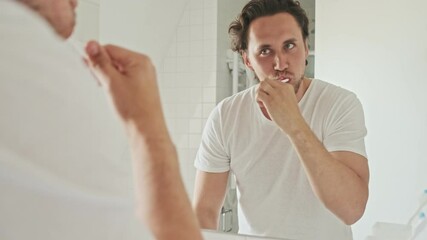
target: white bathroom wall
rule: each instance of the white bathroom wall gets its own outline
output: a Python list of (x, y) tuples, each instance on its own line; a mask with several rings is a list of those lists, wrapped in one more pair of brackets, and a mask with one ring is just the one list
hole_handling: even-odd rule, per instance
[(72, 38), (78, 41), (83, 44), (90, 40), (99, 40), (99, 0), (79, 0), (76, 11), (76, 26)]
[(218, 28), (218, 0), (205, 0), (149, 1), (80, 0), (78, 12), (78, 25), (74, 38), (83, 43), (90, 39), (98, 39), (103, 43), (111, 43), (123, 46), (147, 54), (152, 58), (156, 65), (163, 106), (169, 130), (178, 150), (182, 175), (188, 194), (192, 197), (195, 176), (194, 159), (200, 143), (202, 130), (207, 118), (214, 107), (220, 100), (231, 94), (231, 82), (227, 77), (228, 71), (225, 67), (225, 61), (217, 61), (217, 46), (219, 41), (228, 41), (227, 30), (219, 38), (217, 34)]
[(163, 60), (162, 66), (159, 70), (160, 85), (165, 113), (169, 129), (174, 141), (177, 146), (180, 159), (181, 171), (188, 194), (192, 198), (195, 176), (194, 159), (201, 140), (201, 134), (208, 116), (218, 102), (224, 98), (231, 95), (231, 76), (227, 67), (225, 54), (230, 45), (230, 41), (228, 37), (228, 26), (235, 17), (247, 0), (242, 0), (230, 2), (225, 0), (190, 0), (179, 23), (169, 48), (167, 55)]
[(228, 0), (218, 0), (217, 24), (218, 22), (217, 29), (218, 34), (217, 41), (217, 56), (218, 54), (217, 62), (217, 91), (216, 95), (217, 103), (226, 97), (230, 96), (232, 93), (232, 75), (228, 67), (227, 60), (227, 50), (231, 48), (231, 42), (228, 33), (228, 29), (231, 22), (236, 19), (237, 15), (241, 12), (241, 10), (248, 0), (233, 0), (232, 3)]
[(217, 1), (207, 0), (190, 0), (185, 8), (184, 13), (179, 20), (177, 28), (173, 32), (172, 42), (167, 46), (168, 52), (161, 65), (158, 69), (161, 94), (166, 118), (170, 132), (178, 150), (182, 175), (189, 197), (192, 198), (195, 175), (194, 161), (196, 153), (200, 143), (202, 130), (208, 116), (216, 104), (217, 72), (216, 60), (217, 56), (216, 48), (217, 40)]
[(427, 120), (426, 93), (427, 83), (424, 79), (427, 74), (427, 17), (425, 13), (427, 1), (423, 0), (402, 1), (394, 0), (382, 0), (378, 1), (364, 0), (355, 1), (345, 0), (316, 0), (316, 77), (352, 90), (356, 93), (364, 106), (368, 135), (366, 141), (371, 173), (369, 202), (364, 217), (353, 227), (356, 240), (361, 239), (368, 235), (374, 222), (381, 221), (405, 223), (417, 206), (417, 199), (422, 189), (427, 188), (427, 178), (425, 172), (427, 168), (424, 151), (427, 145)]
[(99, 27), (99, 36), (101, 41), (107, 43), (114, 43), (146, 54), (150, 56), (155, 64), (159, 66), (166, 54), (179, 21), (189, 0), (176, 0), (172, 1), (166, 0), (146, 0), (142, 1), (128, 0), (103, 0), (100, 2)]

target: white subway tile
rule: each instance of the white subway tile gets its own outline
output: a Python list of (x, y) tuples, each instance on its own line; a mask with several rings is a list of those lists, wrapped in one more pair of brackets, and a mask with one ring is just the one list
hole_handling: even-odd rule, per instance
[(190, 84), (190, 86), (194, 88), (199, 87), (201, 88), (203, 84), (204, 73), (202, 72), (197, 72), (193, 71), (193, 73), (190, 73), (190, 76), (188, 80)]
[(216, 90), (217, 90), (216, 95), (216, 101), (221, 101), (223, 99), (232, 95), (231, 87), (227, 88), (223, 87), (217, 87)]
[(163, 74), (165, 74), (161, 71), (160, 70), (157, 74), (157, 79), (159, 84), (159, 88), (161, 88), (161, 87), (163, 83), (162, 83), (164, 78)]
[(173, 94), (174, 89), (170, 88), (163, 88), (159, 89), (161, 99), (164, 104), (174, 103)]
[(189, 147), (191, 148), (195, 148), (199, 147), (201, 140), (201, 134), (190, 134), (189, 137)]
[(172, 136), (174, 132), (175, 129), (174, 124), (174, 118), (165, 117), (165, 120), (167, 128), (169, 131), (171, 135)]
[(177, 69), (176, 69), (178, 73), (180, 73), (189, 72), (190, 58), (188, 57), (178, 57), (177, 60)]
[(215, 40), (206, 40), (204, 41), (203, 54), (205, 56), (215, 56), (215, 59), (217, 54), (217, 50), (216, 41)]
[(190, 88), (189, 90), (190, 98), (190, 100), (191, 98), (190, 103), (197, 103), (202, 102), (202, 88)]
[(192, 199), (193, 198), (194, 188), (194, 179), (193, 181), (185, 176), (184, 177), (184, 185), (187, 195), (190, 198), (188, 199)]
[(161, 79), (162, 84), (162, 88), (172, 88), (176, 87), (176, 74), (174, 73), (163, 73)]
[(189, 119), (176, 119), (174, 120), (175, 132), (177, 133), (184, 134), (188, 134), (189, 130)]
[(194, 182), (196, 174), (196, 168), (194, 167), (194, 163), (195, 157), (192, 158), (188, 160), (190, 161), (187, 161), (187, 176), (190, 180)]
[(187, 188), (186, 190), (190, 199), (193, 199), (194, 193), (195, 177), (195, 173), (189, 172), (187, 172), (185, 177), (187, 186), (188, 186), (188, 190)]
[(77, 12), (77, 23), (85, 23), (83, 24), (77, 24), (75, 29), (74, 36), (77, 39), (82, 42), (86, 42), (90, 40), (99, 40), (100, 22), (99, 18), (100, 12), (99, 4), (94, 4), (87, 2), (82, 1), (78, 6), (76, 10)]
[(214, 109), (215, 105), (214, 103), (203, 103), (202, 117), (204, 118), (208, 118), (213, 109)]
[(203, 87), (216, 87), (217, 77), (217, 72), (213, 71), (209, 72), (205, 72), (204, 75), (203, 79), (201, 79), (203, 83), (202, 82)]
[(193, 110), (194, 110), (193, 113), (194, 114), (190, 117), (195, 118), (201, 118), (202, 116), (203, 106), (200, 102), (199, 104), (196, 104), (196, 105)]
[(190, 10), (187, 8), (184, 12), (180, 20), (179, 25), (180, 26), (189, 26), (190, 24)]
[(188, 94), (189, 98), (188, 96), (189, 101), (188, 104), (190, 104), (193, 113), (193, 111), (196, 105), (197, 104), (202, 102), (202, 89), (197, 87), (192, 87), (187, 90), (189, 90)]
[(207, 87), (209, 88), (204, 87), (206, 88), (203, 88), (203, 103), (215, 103), (216, 101), (216, 88), (212, 87)]
[(189, 149), (187, 148), (179, 148), (181, 149), (177, 149), (180, 165), (185, 166), (185, 168), (188, 168), (189, 154)]
[(214, 56), (204, 56), (204, 69), (202, 69), (206, 72), (216, 71), (216, 57)]
[(189, 104), (182, 103), (178, 103), (180, 104), (175, 104), (175, 117), (180, 119), (184, 119), (189, 118), (188, 115), (188, 110), (189, 112), (188, 105)]
[(170, 46), (168, 52), (167, 56), (170, 57), (176, 57), (176, 52), (177, 50), (176, 45), (176, 41), (173, 41)]
[(188, 88), (201, 88), (200, 78), (201, 74), (199, 73), (195, 73), (194, 68), (193, 70), (185, 75), (185, 86)]
[(194, 164), (195, 163), (193, 163), (199, 148), (199, 146), (196, 147), (198, 148), (190, 148), (188, 149), (189, 151), (191, 161), (191, 167), (195, 169)]
[(190, 63), (191, 61), (191, 70), (192, 72), (196, 72), (203, 73), (203, 60), (204, 58), (200, 56), (198, 57), (192, 57)]
[(189, 133), (200, 133), (198, 134), (202, 133), (202, 120), (200, 119), (196, 119), (192, 118), (194, 119), (190, 119), (189, 126)]
[(171, 119), (176, 118), (175, 109), (176, 108), (175, 104), (164, 104), (162, 105), (166, 120), (167, 119)]
[(192, 85), (190, 79), (191, 73), (185, 72), (177, 72), (175, 77), (176, 83), (175, 81), (175, 86), (178, 87), (182, 88), (191, 87)]
[(212, 9), (216, 9), (217, 7), (217, 1), (215, 0), (203, 0), (204, 2), (204, 8)]
[(190, 42), (185, 41), (183, 42), (177, 42), (177, 55), (178, 57), (189, 56), (190, 54)]
[(203, 40), (203, 25), (191, 25), (190, 30), (190, 36), (191, 40)]
[(204, 43), (203, 41), (191, 41), (190, 44), (190, 52), (191, 56), (201, 56), (203, 55), (203, 51)]
[(179, 26), (177, 30), (177, 36), (176, 41), (179, 42), (186, 42), (190, 41), (190, 26), (186, 25), (188, 26)]
[(204, 8), (204, 24), (216, 24), (217, 20), (217, 12), (216, 7), (211, 7), (213, 8)]
[(190, 9), (199, 9), (203, 8), (203, 0), (191, 0), (190, 3)]
[(212, 40), (216, 40), (217, 34), (217, 25), (215, 24), (205, 24), (204, 27), (204, 39)]
[(171, 134), (172, 139), (175, 144), (177, 148), (188, 148), (188, 142), (189, 138), (188, 134)]
[(190, 12), (190, 25), (202, 25), (204, 20), (203, 15), (204, 13), (203, 8), (198, 8), (200, 9), (192, 9)]
[(190, 92), (189, 88), (185, 88), (179, 87), (174, 89), (175, 91), (173, 92), (175, 101), (176, 103), (187, 104), (190, 102), (190, 98), (189, 93)]
[(163, 72), (165, 73), (176, 72), (176, 58), (172, 57), (166, 57), (163, 61)]

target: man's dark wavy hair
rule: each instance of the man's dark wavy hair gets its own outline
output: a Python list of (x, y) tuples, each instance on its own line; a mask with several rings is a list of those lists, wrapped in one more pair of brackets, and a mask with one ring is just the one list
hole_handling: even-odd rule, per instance
[(231, 39), (232, 50), (240, 53), (247, 50), (248, 44), (248, 33), (249, 27), (252, 21), (260, 17), (273, 15), (279, 13), (288, 13), (294, 17), (300, 27), (304, 41), (306, 41), (309, 35), (308, 27), (309, 21), (304, 9), (302, 9), (299, 2), (294, 0), (251, 0), (246, 4), (237, 18), (237, 19), (232, 22), (229, 27), (229, 35)]

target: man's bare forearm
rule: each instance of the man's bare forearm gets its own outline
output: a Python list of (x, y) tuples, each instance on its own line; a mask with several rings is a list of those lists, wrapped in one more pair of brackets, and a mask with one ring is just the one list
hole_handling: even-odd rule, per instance
[[(160, 133), (154, 137), (143, 135), (136, 127), (131, 127), (128, 131), (131, 147), (135, 173), (138, 203), (138, 213), (142, 219), (152, 230), (154, 235), (158, 240), (169, 239), (202, 239), (198, 224), (195, 216), (192, 211), (190, 202), (186, 194), (183, 183), (180, 176), (176, 150), (168, 134)], [(144, 192), (139, 190), (144, 188)]]
[(201, 228), (205, 229), (218, 230), (218, 226), (219, 220), (220, 211), (214, 211), (206, 209), (195, 209), (195, 212), (199, 223)]
[(117, 46), (111, 45), (100, 46), (98, 42), (90, 41), (85, 48), (89, 57), (88, 62), (95, 75), (108, 94), (109, 98), (126, 129), (128, 135), (134, 166), (137, 202), (139, 215), (153, 233), (154, 237), (159, 240), (182, 239), (202, 239), (201, 234), (180, 176), (176, 150), (169, 136), (162, 111), (155, 69), (149, 57)]
[(363, 215), (368, 197), (368, 184), (367, 180), (358, 175), (356, 171), (347, 166), (341, 161), (335, 158), (333, 154), (328, 152), (309, 127), (302, 119), (295, 131), (290, 131), (289, 136), (299, 156), (306, 171), (313, 190), (318, 197), (324, 204), (330, 210), (348, 225), (355, 223)]
[(200, 225), (204, 229), (210, 229), (217, 230), (218, 228), (219, 217), (224, 201), (226, 195), (229, 172), (217, 173), (210, 173), (198, 170), (196, 176), (196, 180), (194, 188), (194, 193), (193, 206)]

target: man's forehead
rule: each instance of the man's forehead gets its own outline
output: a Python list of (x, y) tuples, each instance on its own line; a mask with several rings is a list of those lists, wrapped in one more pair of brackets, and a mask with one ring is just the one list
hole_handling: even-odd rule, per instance
[(287, 13), (280, 13), (270, 16), (266, 16), (260, 17), (251, 22), (248, 33), (249, 40), (253, 39), (253, 40), (257, 39), (259, 40), (280, 37), (282, 38), (287, 36), (290, 38), (295, 38), (302, 34), (301, 29), (293, 16)]
[(301, 30), (299, 26), (294, 19), (294, 22), (286, 21), (277, 21), (278, 19), (271, 21), (269, 19), (265, 19), (268, 21), (252, 22), (256, 24), (250, 26), (248, 34), (248, 44), (254, 47), (262, 45), (270, 45), (279, 43), (281, 44), (291, 40), (295, 41), (302, 40), (302, 34)]

